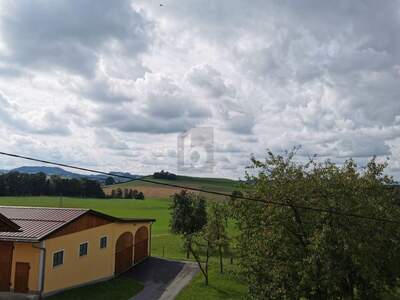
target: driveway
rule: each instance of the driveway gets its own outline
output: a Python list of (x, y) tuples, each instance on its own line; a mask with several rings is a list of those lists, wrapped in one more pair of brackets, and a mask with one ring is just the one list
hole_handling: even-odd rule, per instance
[(129, 300), (173, 300), (179, 293), (193, 278), (199, 270), (196, 264), (191, 262), (182, 262), (152, 257), (150, 257), (123, 275), (134, 279), (144, 284), (144, 290)]

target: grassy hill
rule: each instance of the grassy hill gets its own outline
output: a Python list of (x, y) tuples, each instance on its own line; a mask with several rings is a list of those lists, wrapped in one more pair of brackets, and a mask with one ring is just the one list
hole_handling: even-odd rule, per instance
[[(203, 189), (226, 193), (230, 194), (233, 190), (240, 190), (240, 182), (228, 179), (214, 178), (207, 178), (183, 176), (177, 176), (177, 180), (155, 179), (151, 176), (145, 178), (157, 182), (158, 182)], [(136, 189), (143, 192), (147, 198), (168, 198), (181, 190), (180, 188), (164, 186), (146, 182), (135, 181), (102, 187), (104, 191), (108, 196), (114, 188), (114, 190), (119, 188), (123, 189)], [(206, 194), (203, 195), (207, 197), (217, 197)]]

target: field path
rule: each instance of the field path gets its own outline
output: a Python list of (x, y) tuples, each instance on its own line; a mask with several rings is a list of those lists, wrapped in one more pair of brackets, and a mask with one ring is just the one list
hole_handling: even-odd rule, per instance
[(151, 257), (133, 268), (124, 275), (134, 279), (144, 284), (144, 289), (139, 294), (128, 300), (173, 300), (179, 293), (193, 278), (198, 273), (198, 268), (194, 263), (188, 262), (183, 262)]

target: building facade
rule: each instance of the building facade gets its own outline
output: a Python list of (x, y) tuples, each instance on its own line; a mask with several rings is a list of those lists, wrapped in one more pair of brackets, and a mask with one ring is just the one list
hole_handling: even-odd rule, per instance
[(6, 291), (18, 293), (32, 293), (47, 296), (71, 288), (109, 279), (127, 270), (150, 255), (151, 225), (155, 219), (127, 219), (113, 217), (96, 211), (84, 209), (39, 208), (27, 207), (0, 207), (0, 262), (0, 291)]

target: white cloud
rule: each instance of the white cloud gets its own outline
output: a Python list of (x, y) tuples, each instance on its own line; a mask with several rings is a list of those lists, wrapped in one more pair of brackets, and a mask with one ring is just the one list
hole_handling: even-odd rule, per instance
[(16, 140), (11, 148), (17, 152), (30, 150), (39, 156), (57, 152), (59, 160), (70, 161), (75, 154), (83, 164), (94, 164), (100, 167), (144, 173), (162, 168), (176, 170), (176, 134), (196, 126), (214, 127), (216, 135), (216, 176), (241, 177), (250, 153), (262, 155), (266, 148), (281, 151), (302, 144), (301, 155), (316, 154), (341, 161), (351, 155), (361, 161), (372, 155), (391, 158), (391, 172), (400, 178), (399, 160), (400, 90), (400, 1), (310, 1), (219, 1), (211, 2), (170, 0), (162, 7), (154, 0), (138, 1), (48, 1), (3, 1), (1, 5), (0, 26), (0, 106), (1, 137)]

